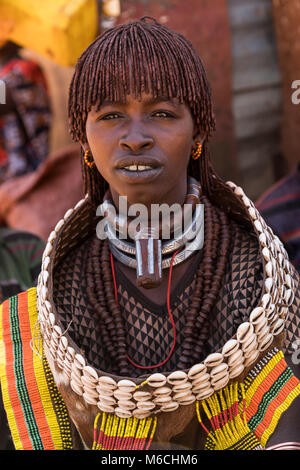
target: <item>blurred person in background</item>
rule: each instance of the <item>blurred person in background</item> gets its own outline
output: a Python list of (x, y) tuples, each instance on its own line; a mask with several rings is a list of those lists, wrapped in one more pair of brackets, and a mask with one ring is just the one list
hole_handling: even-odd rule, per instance
[(275, 184), (261, 196), (256, 205), (267, 223), (284, 244), (289, 256), (290, 260), (300, 274), (300, 161), (297, 166), (287, 175)]
[(10, 41), (0, 43), (0, 80), (5, 83), (5, 103), (0, 104), (0, 183), (13, 177), (26, 174), (35, 171), (46, 158), (49, 151), (49, 134), (51, 122), (51, 111), (46, 82), (42, 71), (38, 64), (32, 61), (21, 57), (20, 53), (21, 47)]

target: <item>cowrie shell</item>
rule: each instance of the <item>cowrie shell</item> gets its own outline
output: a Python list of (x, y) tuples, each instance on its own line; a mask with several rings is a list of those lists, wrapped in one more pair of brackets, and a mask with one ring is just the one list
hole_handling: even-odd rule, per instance
[(207, 388), (209, 388), (211, 386), (210, 381), (206, 381), (195, 385), (194, 387), (193, 385), (192, 392), (195, 394), (199, 393)]
[(171, 402), (172, 400), (171, 396), (159, 396), (161, 397), (156, 397), (153, 401), (156, 405), (161, 406), (161, 405), (163, 406), (167, 403)]
[(204, 374), (196, 379), (197, 380), (193, 380), (192, 385), (193, 383), (193, 386), (207, 382), (210, 380), (210, 374), (208, 373), (206, 373)]
[(177, 410), (178, 406), (179, 408), (179, 403), (174, 401), (172, 401), (161, 407), (161, 411), (166, 412), (171, 412)]
[(180, 391), (190, 390), (192, 387), (192, 383), (190, 382), (187, 382), (173, 386), (173, 390), (172, 388), (173, 393), (182, 392)]
[(219, 353), (212, 353), (204, 360), (204, 364), (208, 367), (213, 367), (219, 365), (223, 360), (223, 354)]
[(249, 341), (245, 346), (245, 343), (242, 345), (246, 347), (243, 348), (243, 354), (245, 358), (249, 356), (252, 352), (254, 350), (257, 348), (257, 340), (256, 336), (253, 336), (253, 338), (251, 338), (251, 342), (249, 339)]
[(81, 376), (81, 381), (83, 385), (91, 388), (95, 387), (96, 390), (95, 383), (90, 380), (89, 377), (88, 377), (84, 375)]
[(103, 412), (110, 413), (114, 413), (115, 409), (113, 406), (108, 405), (104, 404), (99, 401), (97, 403), (98, 408)]
[(248, 210), (248, 212), (250, 216), (253, 221), (256, 220), (257, 216), (257, 214), (256, 210), (252, 207), (251, 206)]
[(229, 381), (229, 375), (230, 374), (226, 373), (227, 374), (222, 377), (218, 378), (218, 380), (212, 380), (211, 384), (214, 390), (216, 391), (221, 389), (227, 385)]
[(113, 395), (113, 390), (111, 389), (103, 389), (101, 386), (97, 385), (96, 388), (97, 391), (101, 397), (112, 397)]
[(74, 209), (75, 210), (81, 207), (85, 201), (85, 198), (84, 198), (80, 200), (79, 201), (75, 206)]
[(243, 202), (246, 207), (247, 208), (251, 207), (251, 202), (248, 197), (244, 194), (242, 197)]
[(142, 410), (137, 409), (133, 410), (132, 415), (138, 419), (143, 419), (149, 417), (151, 414), (151, 412), (149, 412), (145, 410), (146, 411)]
[(259, 351), (255, 349), (256, 350), (253, 350), (249, 356), (245, 358), (244, 366), (247, 367), (255, 362), (256, 360), (259, 356)]
[(68, 341), (66, 337), (65, 336), (61, 336), (60, 341), (60, 347), (64, 350), (66, 350), (68, 345)]
[(235, 186), (234, 192), (236, 195), (241, 197), (244, 196), (244, 192), (242, 188), (238, 186), (236, 188)]
[(249, 337), (249, 336), (253, 334), (254, 330), (253, 326), (252, 324), (248, 322), (243, 322), (245, 323), (240, 324), (237, 330), (237, 338), (240, 343), (245, 342)]
[(132, 412), (128, 410), (123, 409), (119, 407), (116, 407), (114, 410), (114, 412), (118, 417), (123, 418), (130, 418), (132, 416)]
[(152, 398), (150, 397), (152, 396), (150, 392), (142, 391), (137, 391), (133, 394), (133, 398), (137, 401), (146, 401)]
[(228, 368), (228, 364), (224, 363), (219, 364), (221, 365), (216, 366), (212, 369), (210, 373), (210, 378), (211, 376), (212, 380), (216, 377), (219, 377), (220, 375), (220, 374), (224, 376), (225, 373), (226, 375)]
[(99, 404), (100, 403), (103, 405), (112, 406), (116, 404), (118, 402), (111, 396), (101, 396), (99, 400)]
[(273, 336), (270, 332), (259, 345), (258, 349), (262, 352), (263, 351), (264, 351), (272, 344), (273, 340)]
[(131, 381), (126, 379), (123, 379), (119, 381), (117, 385), (118, 385), (119, 390), (121, 390), (125, 392), (134, 392), (136, 389), (136, 385), (135, 383)]
[(266, 336), (270, 331), (270, 327), (267, 325), (265, 325), (259, 333), (257, 337), (258, 343), (261, 343)]
[(262, 234), (263, 230), (262, 226), (259, 220), (256, 220), (253, 222), (256, 229), (260, 234), (261, 232)]
[(47, 271), (48, 268), (50, 263), (50, 257), (48, 256), (46, 256), (43, 261), (43, 270), (46, 271)]
[(180, 404), (184, 406), (189, 405), (195, 402), (196, 398), (194, 395), (191, 394), (184, 397), (177, 399), (177, 400)]
[(266, 278), (265, 283), (265, 288), (268, 293), (270, 293), (272, 291), (273, 287), (273, 279), (271, 277), (267, 277), (269, 278)]
[(264, 247), (266, 247), (267, 243), (267, 238), (265, 234), (266, 233), (261, 233), (259, 234), (259, 238), (260, 244)]
[(150, 401), (139, 401), (136, 406), (137, 406), (138, 409), (149, 410), (151, 410), (155, 408), (155, 403), (154, 403)]
[(223, 347), (222, 351), (223, 355), (225, 358), (231, 355), (238, 349), (239, 345), (237, 340), (235, 339), (229, 339), (231, 340), (227, 341)]
[(266, 274), (270, 277), (272, 277), (273, 273), (273, 269), (272, 262), (271, 263), (270, 261), (266, 263), (265, 268)]
[(83, 395), (83, 387), (78, 385), (78, 383), (71, 379), (70, 384), (71, 387), (73, 391), (77, 394), (81, 396)]
[(60, 231), (60, 229), (64, 226), (65, 222), (64, 219), (60, 219), (55, 226), (54, 230), (56, 233)]
[(158, 388), (153, 391), (153, 395), (156, 397), (163, 396), (168, 396), (170, 395), (172, 391), (171, 388), (167, 387), (160, 387), (162, 388)]
[(269, 262), (271, 258), (271, 256), (270, 252), (267, 247), (264, 247), (262, 250), (262, 254), (266, 262)]
[(243, 361), (243, 353), (241, 349), (238, 349), (237, 351), (232, 354), (232, 355), (228, 357), (227, 362), (229, 366), (229, 367), (233, 367), (238, 363), (242, 363)]
[(188, 377), (186, 373), (182, 371), (176, 371), (172, 373), (167, 377), (167, 382), (172, 385), (176, 385), (185, 383), (188, 379)]
[(98, 380), (99, 379), (97, 373), (93, 368), (89, 366), (85, 366), (83, 369), (83, 375), (88, 377), (91, 380), (96, 383)]
[(202, 363), (198, 363), (200, 364), (197, 364), (192, 367), (191, 368), (188, 373), (188, 377), (192, 380), (193, 380), (199, 377), (205, 373), (206, 373), (207, 369), (207, 367)]
[(71, 209), (67, 210), (64, 216), (64, 220), (66, 221), (72, 214), (74, 210), (73, 208), (69, 208)]
[(86, 402), (91, 405), (97, 405), (97, 399), (96, 399), (92, 397), (86, 393), (83, 393), (83, 397)]
[(240, 364), (238, 365), (231, 370), (230, 370), (229, 374), (229, 378), (231, 379), (236, 377), (240, 375), (242, 373), (244, 369), (244, 365), (242, 364)]
[(111, 389), (113, 390), (117, 388), (117, 384), (116, 381), (112, 378), (108, 376), (101, 376), (100, 378), (99, 376), (98, 382), (99, 386), (103, 387), (106, 389)]
[(130, 400), (132, 397), (132, 393), (126, 391), (120, 390), (122, 389), (117, 389), (113, 391), (113, 396), (119, 400)]
[(191, 394), (190, 390), (186, 390), (188, 391), (183, 391), (175, 393), (173, 396), (173, 400), (180, 402), (180, 400), (184, 398), (185, 397), (190, 396)]
[(259, 335), (262, 330), (264, 329), (268, 322), (267, 318), (265, 316), (260, 319), (260, 323), (259, 321), (255, 326), (255, 331), (256, 335)]
[(268, 309), (270, 305), (272, 300), (270, 295), (271, 294), (268, 293), (264, 294), (261, 300), (261, 305), (264, 309)]
[(97, 393), (96, 389), (84, 385), (84, 392), (88, 395), (93, 398), (98, 398), (99, 396), (98, 391)]
[(77, 366), (78, 367), (82, 369), (83, 369), (83, 368), (86, 364), (86, 362), (83, 356), (79, 354), (76, 354), (74, 358), (74, 362)]
[(260, 307), (256, 307), (250, 314), (249, 319), (252, 324), (255, 325), (261, 321), (261, 317), (262, 319), (265, 315), (265, 313), (264, 308)]
[(166, 384), (167, 380), (165, 376), (163, 374), (159, 373), (155, 373), (150, 376), (147, 381), (150, 386), (155, 388), (157, 387), (161, 387)]
[(125, 410), (132, 410), (136, 408), (136, 404), (133, 402), (129, 400), (119, 400), (118, 403), (118, 407)]
[(271, 331), (271, 333), (275, 336), (279, 334), (283, 331), (285, 327), (285, 323), (284, 319), (280, 318), (278, 319), (277, 319), (273, 326), (272, 324)]
[(214, 393), (214, 389), (211, 387), (210, 387), (206, 389), (198, 394), (197, 393), (196, 400), (203, 400), (207, 398), (213, 394)]

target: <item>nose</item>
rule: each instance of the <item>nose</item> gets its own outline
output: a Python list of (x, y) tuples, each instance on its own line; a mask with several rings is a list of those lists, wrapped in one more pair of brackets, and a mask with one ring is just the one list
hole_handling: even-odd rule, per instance
[(143, 126), (137, 125), (131, 125), (122, 136), (119, 141), (119, 145), (123, 150), (130, 151), (134, 153), (138, 153), (142, 151), (151, 149), (154, 144), (154, 140), (151, 136), (146, 134)]

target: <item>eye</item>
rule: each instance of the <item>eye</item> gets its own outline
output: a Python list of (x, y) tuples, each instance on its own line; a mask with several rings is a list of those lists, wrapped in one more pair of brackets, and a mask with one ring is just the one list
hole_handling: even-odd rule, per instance
[(120, 114), (116, 113), (108, 113), (104, 115), (97, 118), (99, 119), (96, 120), (100, 121), (101, 120), (105, 121), (117, 119), (121, 117)]
[(155, 117), (162, 118), (173, 118), (174, 116), (173, 114), (167, 111), (162, 110), (158, 110), (158, 111), (153, 112), (153, 116)]

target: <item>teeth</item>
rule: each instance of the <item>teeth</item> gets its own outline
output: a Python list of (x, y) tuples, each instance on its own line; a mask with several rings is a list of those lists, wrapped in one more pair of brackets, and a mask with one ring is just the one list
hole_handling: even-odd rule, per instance
[(150, 169), (151, 171), (152, 167), (151, 166), (141, 165), (131, 165), (124, 168), (129, 171), (141, 171), (148, 170)]

